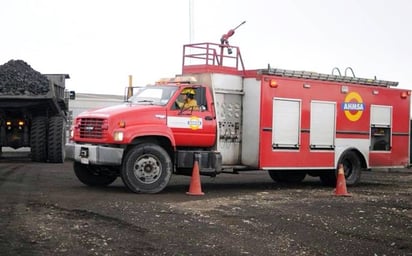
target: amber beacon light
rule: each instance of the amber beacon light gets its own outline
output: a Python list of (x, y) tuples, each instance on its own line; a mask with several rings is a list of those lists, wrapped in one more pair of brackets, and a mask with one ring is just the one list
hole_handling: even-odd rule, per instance
[(401, 96), (402, 99), (406, 99), (407, 97), (411, 95), (411, 91), (403, 91), (400, 96)]
[(271, 79), (269, 82), (269, 86), (272, 88), (277, 88), (278, 86), (278, 84), (276, 80), (275, 79)]

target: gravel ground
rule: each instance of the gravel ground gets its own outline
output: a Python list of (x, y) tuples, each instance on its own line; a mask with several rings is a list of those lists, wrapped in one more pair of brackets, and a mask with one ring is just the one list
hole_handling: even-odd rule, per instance
[(215, 178), (202, 177), (202, 188), (205, 196), (189, 196), (185, 193), (188, 189), (190, 177), (175, 176), (167, 188), (161, 194), (149, 195), (129, 193), (119, 180), (107, 188), (92, 188), (82, 185), (74, 176), (71, 162), (60, 164), (49, 164), (33, 163), (23, 158), (2, 158), (0, 162), (0, 255), (203, 255), (404, 255), (412, 255), (412, 170), (397, 170), (364, 172), (361, 185), (348, 188), (351, 197), (337, 197), (333, 195), (333, 188), (323, 187), (317, 179), (307, 177), (302, 184), (293, 186), (274, 183), (265, 172), (248, 172), (237, 175), (223, 174)]

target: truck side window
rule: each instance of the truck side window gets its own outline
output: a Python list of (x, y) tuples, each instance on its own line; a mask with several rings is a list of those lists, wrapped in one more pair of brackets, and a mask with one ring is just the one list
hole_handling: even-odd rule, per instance
[[(186, 110), (193, 111), (203, 111), (207, 110), (206, 91), (206, 89), (202, 87), (193, 88), (194, 92), (195, 90), (195, 95), (193, 96), (197, 103), (197, 107), (193, 109), (188, 109)], [(181, 106), (184, 101), (184, 95), (179, 95), (174, 105), (173, 103), (172, 109), (174, 110), (181, 109)], [(185, 110), (186, 109), (182, 110), (185, 111)]]
[(206, 88), (202, 87), (198, 87), (200, 88), (196, 88), (196, 93), (195, 98), (197, 101), (199, 108), (200, 111), (204, 111), (207, 110), (206, 92)]
[(371, 108), (371, 116), (370, 135), (371, 133), (370, 149), (374, 151), (391, 151), (391, 139), (392, 117), (392, 106), (372, 105)]
[(390, 128), (388, 127), (371, 127), (371, 149), (377, 151), (388, 151), (391, 149), (390, 144), (391, 146), (390, 139)]

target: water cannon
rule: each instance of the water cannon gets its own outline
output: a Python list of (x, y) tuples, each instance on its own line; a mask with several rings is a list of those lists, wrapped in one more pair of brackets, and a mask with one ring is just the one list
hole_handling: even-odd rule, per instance
[(221, 44), (223, 45), (227, 45), (228, 50), (228, 54), (232, 54), (232, 49), (230, 47), (228, 39), (234, 35), (236, 29), (237, 29), (242, 25), (246, 23), (246, 21), (241, 22), (239, 25), (234, 28), (229, 30), (226, 34), (223, 34), (220, 40)]

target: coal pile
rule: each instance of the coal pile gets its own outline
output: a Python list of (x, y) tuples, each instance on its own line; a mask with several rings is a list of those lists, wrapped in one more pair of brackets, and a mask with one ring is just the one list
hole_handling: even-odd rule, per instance
[(22, 60), (11, 60), (6, 63), (0, 66), (0, 95), (25, 95), (29, 96), (36, 95), (44, 95), (48, 93), (49, 89), (49, 82), (48, 78), (37, 71), (31, 68), (32, 67)]

